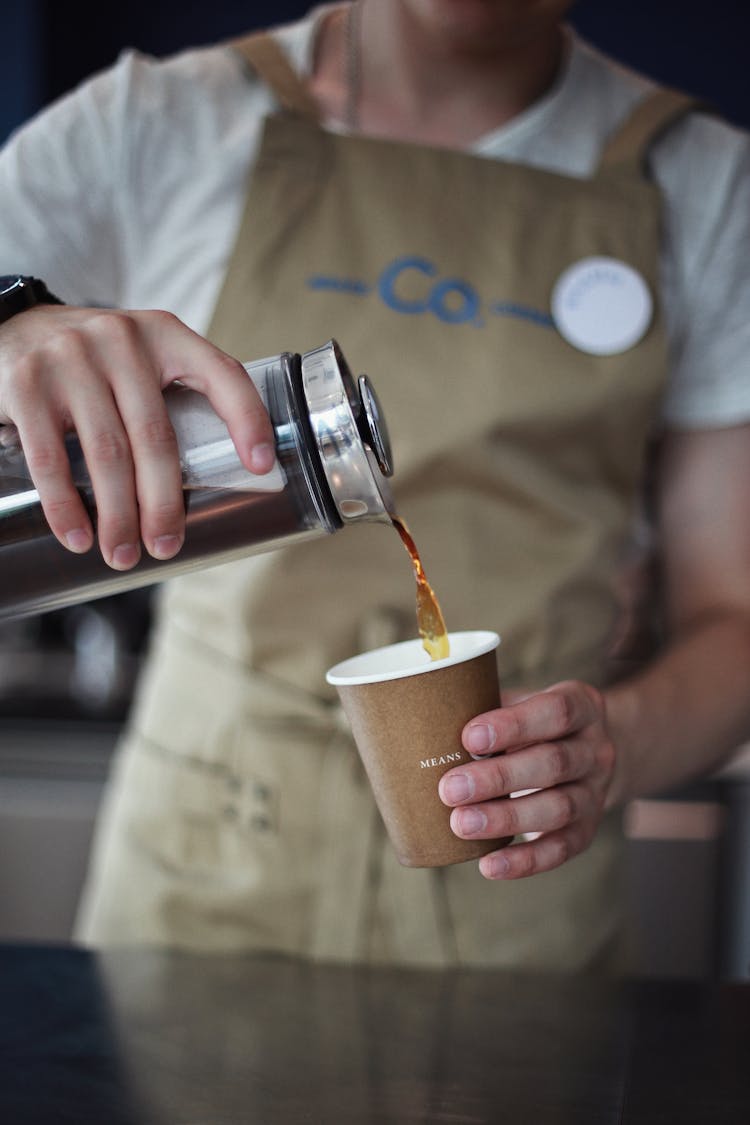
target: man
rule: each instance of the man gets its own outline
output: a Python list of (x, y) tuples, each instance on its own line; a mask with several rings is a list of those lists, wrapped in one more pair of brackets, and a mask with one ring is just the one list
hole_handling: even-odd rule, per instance
[[(740, 486), (750, 465), (747, 331), (750, 281), (737, 247), (748, 237), (748, 139), (603, 59), (564, 29), (565, 0), (370, 0), (324, 8), (273, 38), (154, 64), (132, 56), (23, 132), (7, 151), (0, 175), (7, 206), (0, 239), (7, 268), (40, 273), (66, 301), (142, 309), (167, 304), (171, 313), (46, 306), (25, 311), (0, 328), (0, 412), (18, 427), (53, 531), (73, 550), (87, 550), (94, 534), (66, 474), (60, 435), (69, 424), (79, 430), (97, 495), (100, 549), (113, 567), (133, 566), (141, 549), (171, 558), (184, 535), (178, 469), (160, 395), (175, 377), (210, 395), (248, 466), (263, 472), (271, 457), (269, 426), (237, 362), (291, 346), (303, 350), (336, 333), (353, 363), (371, 370), (394, 432), (397, 504), (415, 532), (451, 628), (495, 626), (503, 635), (501, 670), (509, 704), (468, 724), (463, 745), (479, 759), (444, 776), (440, 787), (455, 833), (471, 838), (518, 834), (517, 842), (480, 860), (481, 881), (472, 864), (436, 872), (402, 871), (393, 860), (350, 743), (322, 683), (325, 667), (358, 649), (414, 633), (412, 591), (403, 554), (377, 527), (177, 581), (165, 592), (152, 654), (104, 813), (81, 933), (92, 941), (135, 940), (227, 948), (272, 948), (319, 957), (442, 965), (456, 961), (576, 969), (604, 964), (617, 938), (618, 807), (627, 800), (714, 768), (749, 731), (750, 599), (746, 582), (750, 525)], [(655, 502), (670, 642), (646, 668), (618, 683), (606, 659), (616, 618), (616, 579), (643, 488), (647, 447), (663, 431)]]

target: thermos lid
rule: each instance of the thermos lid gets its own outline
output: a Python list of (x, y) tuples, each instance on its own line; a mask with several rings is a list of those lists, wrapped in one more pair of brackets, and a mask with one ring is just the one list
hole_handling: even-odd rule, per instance
[(367, 375), (362, 373), (357, 381), (361, 411), (357, 421), (359, 430), (363, 440), (372, 450), (377, 460), (380, 469), (384, 476), (389, 477), (393, 474), (392, 454), (387, 426), (378, 397)]
[(393, 502), (386, 478), (393, 474), (393, 466), (389, 435), (377, 396), (367, 376), (362, 374), (356, 383), (340, 348), (334, 339), (324, 345), (301, 355), (302, 382), (311, 424), (324, 472), (338, 512), (344, 521), (366, 519), (390, 522)]

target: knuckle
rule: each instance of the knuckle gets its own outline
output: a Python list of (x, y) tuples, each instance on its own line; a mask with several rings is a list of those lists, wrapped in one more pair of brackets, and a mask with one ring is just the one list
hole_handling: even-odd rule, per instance
[(513, 799), (509, 798), (502, 802), (502, 821), (501, 830), (504, 835), (518, 835), (522, 830), (517, 807)]
[(55, 365), (73, 368), (85, 366), (88, 354), (88, 346), (84, 329), (76, 324), (66, 324), (58, 327), (54, 334), (46, 339), (43, 346), (40, 350), (45, 359)]
[(502, 713), (502, 721), (507, 729), (505, 733), (508, 741), (513, 744), (520, 744), (525, 740), (526, 734), (526, 724), (522, 716), (517, 709), (512, 707), (505, 709)]
[(57, 527), (64, 527), (76, 511), (77, 507), (77, 500), (72, 497), (60, 497), (47, 499), (45, 505), (45, 515), (49, 523)]
[(572, 822), (577, 818), (578, 810), (577, 802), (573, 793), (568, 789), (564, 788), (554, 792), (554, 808), (553, 815), (556, 828), (564, 827)]
[(564, 741), (561, 740), (550, 743), (549, 765), (551, 774), (553, 779), (553, 783), (558, 783), (569, 778), (571, 769), (572, 755), (569, 745)]
[(590, 829), (580, 826), (566, 834), (565, 840), (567, 851), (566, 859), (578, 855), (587, 849), (593, 839), (595, 832), (595, 825), (592, 824)]
[(149, 509), (146, 518), (149, 527), (156, 529), (162, 532), (166, 529), (178, 530), (184, 520), (185, 512), (183, 504), (180, 500), (171, 501), (166, 500)]
[(20, 427), (27, 425), (32, 432), (42, 406), (49, 397), (48, 381), (46, 375), (46, 363), (41, 354), (29, 352), (10, 364), (2, 376), (4, 388), (3, 401), (3, 412)]
[(139, 539), (137, 524), (129, 514), (124, 512), (119, 512), (102, 517), (99, 522), (99, 536), (101, 541), (115, 545), (122, 543), (129, 543)]
[(254, 429), (259, 429), (268, 425), (268, 415), (266, 409), (259, 403), (254, 405), (252, 404), (246, 406), (242, 413), (244, 422)]
[(68, 463), (63, 448), (55, 445), (42, 444), (32, 446), (26, 449), (25, 454), (27, 464), (34, 480), (41, 480), (49, 478), (56, 478), (67, 471)]
[(587, 722), (603, 721), (605, 710), (604, 697), (602, 693), (598, 688), (591, 684), (583, 682), (579, 685), (587, 702), (589, 714)]
[(591, 845), (596, 835), (599, 821), (594, 819), (588, 829), (582, 828), (580, 834), (580, 842), (577, 849), (578, 852), (583, 852)]
[(173, 427), (166, 414), (146, 420), (134, 436), (134, 443), (145, 449), (159, 453), (171, 453), (177, 451), (177, 440)]
[(614, 744), (611, 740), (607, 738), (600, 743), (597, 749), (596, 756), (598, 765), (608, 773), (612, 772), (614, 768), (616, 760), (616, 752)]
[(251, 387), (254, 385), (250, 379), (239, 361), (226, 352), (217, 349), (214, 359), (216, 365), (225, 369), (232, 374), (239, 374), (248, 382)]
[(163, 309), (148, 309), (137, 313), (138, 319), (142, 326), (157, 338), (163, 335), (173, 336), (176, 329), (181, 328), (188, 332), (187, 328), (183, 323), (174, 313)]
[(604, 698), (600, 689), (589, 683), (586, 683), (582, 685), (589, 700), (597, 709), (604, 710)]
[(552, 841), (550, 841), (550, 854), (554, 866), (562, 866), (574, 853), (571, 846), (571, 842), (568, 836), (564, 834), (561, 834)]
[(512, 850), (516, 853), (514, 863), (516, 876), (524, 877), (531, 876), (537, 872), (539, 866), (535, 850), (531, 847), (519, 845)]
[(9, 368), (9, 377), (12, 381), (14, 394), (20, 406), (31, 405), (36, 399), (37, 390), (41, 380), (41, 371), (38, 359), (35, 355), (27, 353), (18, 357)]
[(491, 782), (494, 794), (509, 794), (512, 789), (509, 772), (506, 760), (502, 755), (497, 757), (488, 759), (487, 764), (491, 770)]
[(557, 729), (561, 732), (568, 732), (575, 722), (575, 706), (573, 694), (568, 685), (563, 685), (552, 694), (552, 721)]
[(128, 343), (137, 336), (137, 327), (131, 315), (125, 311), (116, 309), (106, 309), (108, 310), (97, 311), (89, 323), (92, 330), (100, 336), (112, 341), (121, 341)]
[(110, 428), (97, 431), (88, 442), (88, 455), (97, 463), (107, 466), (118, 466), (129, 461), (129, 450), (127, 442), (124, 436), (119, 430)]

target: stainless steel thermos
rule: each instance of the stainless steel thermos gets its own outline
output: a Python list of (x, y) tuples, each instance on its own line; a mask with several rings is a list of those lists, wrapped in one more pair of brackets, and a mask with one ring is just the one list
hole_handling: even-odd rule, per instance
[[(177, 385), (164, 394), (180, 451), (186, 512), (186, 538), (176, 558), (159, 562), (145, 555), (133, 570), (117, 573), (104, 563), (96, 543), (87, 554), (75, 555), (58, 543), (47, 525), (20, 446), (12, 443), (0, 449), (0, 619), (42, 612), (149, 584), (187, 571), (331, 533), (359, 519), (390, 523), (392, 506), (386, 478), (393, 472), (388, 432), (374, 391), (366, 375), (355, 381), (336, 341), (301, 354), (287, 352), (245, 365), (265, 403), (274, 426), (277, 462), (269, 476), (253, 476), (240, 462), (226, 428), (204, 396)], [(75, 434), (68, 437), (68, 449), (74, 480), (95, 524), (96, 510), (89, 478)]]

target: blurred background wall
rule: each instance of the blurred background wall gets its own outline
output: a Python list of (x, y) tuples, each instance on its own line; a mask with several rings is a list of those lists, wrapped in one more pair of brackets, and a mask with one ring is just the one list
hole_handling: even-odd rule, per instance
[[(32, 113), (91, 74), (113, 62), (123, 47), (132, 46), (160, 56), (185, 47), (219, 40), (248, 30), (295, 18), (312, 6), (308, 0), (216, 0), (209, 4), (187, 4), (182, 0), (131, 0), (118, 4), (104, 4), (89, 0), (26, 0), (6, 5), (0, 42), (4, 94), (0, 102), (0, 139)], [(749, 5), (743, 0), (578, 0), (572, 11), (572, 21), (587, 38), (622, 61), (658, 79), (700, 95), (737, 123), (750, 127), (750, 87), (747, 64)]]

